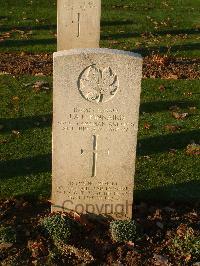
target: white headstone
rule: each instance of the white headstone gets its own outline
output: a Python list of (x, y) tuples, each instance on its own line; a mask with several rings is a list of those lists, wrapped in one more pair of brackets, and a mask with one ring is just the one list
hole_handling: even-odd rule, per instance
[(131, 218), (133, 197), (135, 162), (141, 85), (142, 71), (142, 58), (136, 54), (117, 50), (101, 49), (76, 49), (72, 50), (54, 53), (54, 84), (53, 137), (53, 187), (52, 200), (54, 205), (52, 211), (68, 211), (73, 210), (80, 213), (90, 213), (109, 216), (121, 219)]
[(66, 50), (74, 48), (99, 48), (100, 32), (100, 28), (101, 6), (101, 0), (58, 0), (57, 15), (57, 49), (58, 51), (62, 50)]

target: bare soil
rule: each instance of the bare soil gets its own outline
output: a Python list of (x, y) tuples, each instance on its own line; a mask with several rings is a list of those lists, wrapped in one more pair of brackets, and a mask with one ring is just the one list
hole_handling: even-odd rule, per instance
[[(62, 254), (56, 254), (54, 245), (49, 237), (43, 234), (40, 228), (40, 219), (45, 216), (50, 214), (50, 203), (47, 201), (36, 201), (34, 202), (20, 198), (18, 199), (0, 200), (0, 224), (6, 226), (10, 225), (17, 231), (17, 243), (9, 245), (0, 245), (0, 265), (69, 265), (149, 265), (195, 265), (198, 258), (195, 258), (190, 254), (169, 253), (169, 246), (172, 239), (177, 234), (184, 235), (185, 228), (193, 228), (195, 236), (200, 234), (200, 203), (193, 204), (176, 204), (172, 202), (168, 204), (157, 204), (141, 202), (137, 203), (134, 208), (134, 219), (138, 225), (138, 239), (133, 243), (117, 243), (112, 240), (109, 229), (109, 222), (101, 221), (78, 220), (82, 225), (84, 229), (81, 235), (74, 235), (69, 245), (64, 246)], [(200, 262), (200, 253), (198, 253), (199, 259)]]
[[(151, 78), (174, 79), (200, 79), (200, 59), (179, 58), (157, 55), (153, 55), (144, 58), (143, 71), (143, 78)], [(51, 76), (53, 67), (52, 68), (53, 61), (52, 54), (34, 54), (26, 53), (22, 52), (21, 54), (17, 53), (0, 53), (0, 74), (7, 73), (14, 75), (20, 75), (24, 74), (40, 76), (40, 75)]]

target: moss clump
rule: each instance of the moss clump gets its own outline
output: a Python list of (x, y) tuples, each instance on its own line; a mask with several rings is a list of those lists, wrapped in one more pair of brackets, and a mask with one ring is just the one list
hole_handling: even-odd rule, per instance
[(114, 241), (121, 242), (126, 241), (126, 242), (130, 241), (134, 241), (136, 237), (136, 225), (134, 221), (132, 220), (128, 220), (130, 221), (114, 221), (110, 223), (110, 229), (112, 237)]
[(12, 243), (12, 244), (16, 243), (16, 233), (14, 229), (10, 226), (4, 227), (6, 226), (1, 226), (0, 229), (0, 244), (8, 243)]
[(80, 231), (80, 227), (79, 224), (68, 217), (64, 216), (60, 214), (54, 214), (50, 216), (43, 218), (43, 220), (41, 222), (42, 227), (44, 228), (46, 232), (50, 235), (53, 240), (58, 242), (62, 242), (66, 244), (68, 243), (71, 238), (72, 235), (78, 231)]

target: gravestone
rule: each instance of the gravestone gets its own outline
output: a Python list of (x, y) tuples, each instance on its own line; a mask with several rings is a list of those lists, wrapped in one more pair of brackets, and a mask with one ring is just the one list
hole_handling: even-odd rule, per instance
[(75, 211), (79, 213), (88, 213), (107, 216), (120, 219), (129, 219), (132, 215), (132, 209), (135, 165), (138, 122), (142, 71), (142, 58), (137, 54), (123, 51), (98, 48), (94, 49), (76, 49), (54, 53), (54, 86), (53, 135), (53, 174), (52, 211)]
[(100, 32), (100, 28), (101, 6), (101, 0), (58, 0), (57, 15), (57, 47), (58, 51), (62, 50), (66, 50), (74, 48), (99, 48)]

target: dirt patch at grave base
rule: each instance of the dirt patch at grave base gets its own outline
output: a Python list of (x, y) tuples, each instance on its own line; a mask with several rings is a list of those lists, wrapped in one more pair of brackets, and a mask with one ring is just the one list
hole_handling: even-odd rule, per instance
[[(0, 243), (0, 264), (5, 266), (10, 265), (100, 265), (160, 265), (195, 265), (195, 263), (200, 262), (200, 250), (195, 253), (194, 242), (189, 241), (188, 231), (200, 241), (200, 203), (193, 204), (179, 204), (171, 203), (167, 205), (140, 202), (135, 205), (134, 214), (134, 218), (138, 225), (138, 236), (134, 243), (117, 243), (112, 240), (109, 228), (109, 223), (105, 221), (93, 221), (80, 218), (75, 220), (81, 223), (83, 229), (80, 235), (73, 235), (69, 245), (62, 246), (62, 252), (58, 253), (51, 239), (41, 229), (40, 222), (41, 218), (50, 214), (50, 203), (46, 201), (35, 201), (33, 202), (21, 198), (19, 199), (0, 200), (0, 224), (4, 226), (11, 226), (16, 232), (18, 241), (14, 244), (5, 244)], [(179, 249), (175, 248), (170, 250), (170, 246), (174, 239), (179, 245)], [(178, 237), (182, 242), (177, 242)]]
[[(153, 55), (144, 58), (143, 73), (143, 78), (151, 78), (174, 79), (200, 79), (200, 58), (198, 59), (178, 58), (166, 56), (157, 55)], [(20, 75), (24, 74), (35, 75), (52, 75), (52, 54), (34, 54), (26, 53), (22, 52), (21, 54), (17, 53), (0, 53), (0, 74), (7, 73), (14, 75)]]

